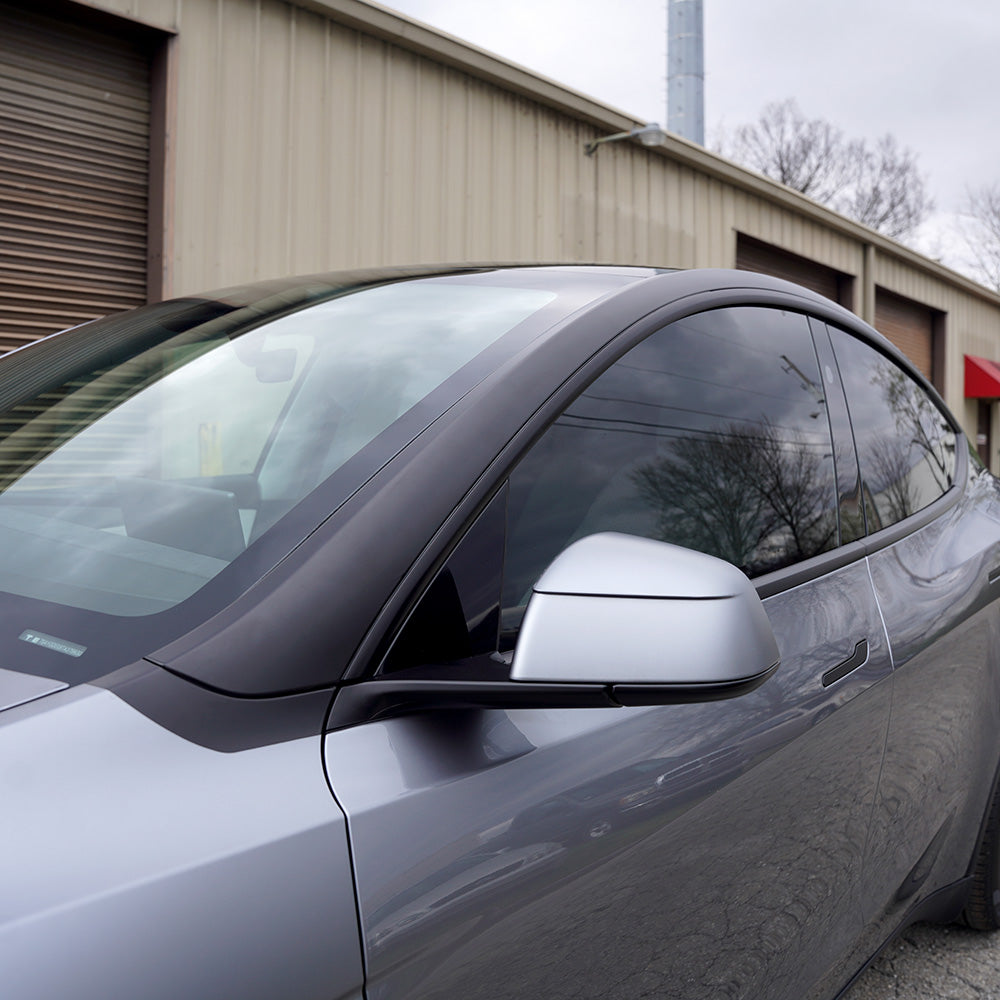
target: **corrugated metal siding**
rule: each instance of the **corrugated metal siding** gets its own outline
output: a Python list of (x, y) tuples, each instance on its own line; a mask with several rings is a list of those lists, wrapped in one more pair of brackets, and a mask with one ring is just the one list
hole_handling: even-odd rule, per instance
[(145, 52), (132, 42), (38, 14), (25, 5), (0, 3), (0, 227), (3, 259), (0, 268), (0, 350), (12, 348), (60, 328), (146, 302), (149, 111), (149, 59)]

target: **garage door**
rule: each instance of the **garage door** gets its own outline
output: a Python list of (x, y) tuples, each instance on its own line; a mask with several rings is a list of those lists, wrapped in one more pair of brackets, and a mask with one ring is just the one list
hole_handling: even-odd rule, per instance
[(146, 302), (150, 77), (149, 46), (105, 27), (75, 21), (72, 6), (0, 1), (0, 335), (0, 350), (7, 350), (63, 327)]
[(738, 234), (737, 241), (736, 268), (767, 274), (797, 283), (849, 308), (853, 308), (853, 278), (834, 269), (774, 246)]
[(934, 311), (911, 300), (880, 289), (876, 289), (875, 327), (914, 363), (917, 368), (929, 379), (933, 379), (933, 353)]

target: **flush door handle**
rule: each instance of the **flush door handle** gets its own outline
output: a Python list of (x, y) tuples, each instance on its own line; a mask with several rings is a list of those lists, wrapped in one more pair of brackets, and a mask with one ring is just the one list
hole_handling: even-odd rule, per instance
[(857, 643), (851, 656), (823, 674), (821, 684), (825, 687), (829, 686), (865, 664), (868, 660), (869, 650), (868, 639), (863, 639)]

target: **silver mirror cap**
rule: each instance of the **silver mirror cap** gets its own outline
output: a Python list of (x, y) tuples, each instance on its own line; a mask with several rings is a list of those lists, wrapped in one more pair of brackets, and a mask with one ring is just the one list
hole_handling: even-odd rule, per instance
[(616, 534), (590, 536), (572, 545), (555, 560), (537, 584), (525, 614), (513, 660), (510, 679), (523, 682), (594, 683), (609, 685), (735, 685), (769, 671), (780, 659), (777, 644), (763, 605), (749, 580), (736, 568), (713, 557), (665, 543)]

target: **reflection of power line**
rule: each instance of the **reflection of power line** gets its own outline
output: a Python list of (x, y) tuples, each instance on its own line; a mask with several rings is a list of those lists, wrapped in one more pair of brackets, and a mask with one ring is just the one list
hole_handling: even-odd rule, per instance
[(798, 376), (801, 381), (801, 387), (805, 390), (812, 390), (821, 400), (822, 394), (817, 383), (811, 379), (785, 354), (778, 356), (786, 363), (781, 369), (786, 373), (794, 372)]
[[(732, 432), (708, 428), (694, 429), (687, 425), (671, 425), (625, 420), (590, 417), (574, 414), (565, 414), (553, 425), (566, 428), (611, 433), (623, 433), (661, 438), (701, 440), (707, 442), (733, 438)], [(825, 440), (811, 441), (800, 438), (793, 440), (769, 437), (768, 442), (798, 448), (820, 449), (823, 455), (830, 455), (829, 442)], [(567, 423), (571, 419), (587, 422), (578, 424)], [(752, 440), (753, 434), (746, 434), (747, 439)], [(613, 423), (619, 426), (608, 426)]]
[[(752, 395), (775, 400), (785, 403), (795, 403), (788, 395), (769, 393), (756, 389), (751, 389), (741, 384), (719, 382), (670, 370), (654, 369), (631, 365), (619, 362), (616, 368), (625, 368), (642, 373), (647, 373), (668, 376), (673, 379), (686, 381), (721, 389), (731, 396), (736, 395), (743, 396)], [(585, 392), (581, 395), (591, 397), (590, 393)], [(603, 398), (594, 396), (593, 398)]]
[(782, 367), (782, 371), (788, 374), (794, 373), (800, 380), (800, 388), (812, 394), (821, 408), (819, 412), (810, 413), (810, 417), (814, 419), (818, 418), (825, 404), (825, 398), (822, 390), (818, 384), (811, 379), (786, 355), (782, 353), (781, 358), (785, 363)]
[[(729, 424), (744, 423), (756, 428), (765, 426), (790, 432), (792, 434), (802, 434), (802, 429), (798, 427), (770, 422), (766, 419), (736, 416), (730, 413), (723, 413), (701, 409), (694, 409), (665, 405), (658, 408), (663, 411), (681, 414), (690, 414), (704, 418), (714, 418), (728, 422)], [(665, 426), (673, 426), (659, 421), (649, 423), (634, 419), (593, 416), (567, 411), (563, 417), (573, 417), (583, 420), (612, 423), (626, 423), (652, 427)], [(829, 444), (825, 435), (819, 435), (823, 440), (824, 447)], [(622, 398), (621, 402), (631, 405), (631, 401)]]

